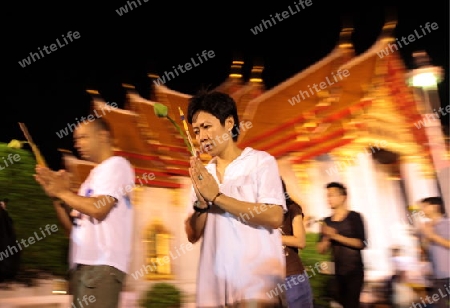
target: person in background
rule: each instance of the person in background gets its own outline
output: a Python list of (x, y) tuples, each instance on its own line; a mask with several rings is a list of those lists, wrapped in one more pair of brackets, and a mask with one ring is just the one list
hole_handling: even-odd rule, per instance
[(433, 294), (438, 294), (438, 299), (433, 298), (433, 304), (438, 308), (449, 307), (450, 289), (450, 219), (444, 216), (444, 208), (442, 198), (438, 197), (429, 197), (421, 200), (421, 207), (425, 215), (430, 220), (421, 224), (420, 228), (422, 239), (422, 244), (427, 251), (430, 258), (433, 270), (432, 282), (433, 286)]
[[(134, 187), (135, 176), (133, 168), (127, 159), (114, 154), (112, 133), (107, 122), (100, 118), (79, 124), (74, 132), (75, 146), (83, 158), (96, 164), (80, 187), (78, 193), (73, 192), (69, 174), (65, 170), (53, 171), (43, 166), (36, 166), (36, 180), (48, 195), (54, 199), (54, 205), (58, 218), (70, 236), (70, 256), (69, 263), (71, 275), (70, 292), (73, 296), (71, 307), (81, 308), (86, 307), (86, 302), (79, 302), (87, 297), (94, 298), (94, 302), (89, 302), (89, 308), (112, 308), (119, 307), (120, 294), (129, 267), (133, 230), (133, 209), (130, 199), (131, 188)], [(73, 211), (68, 211), (66, 207), (70, 207)], [(76, 211), (77, 215), (72, 214)]]
[(391, 254), (392, 274), (387, 283), (388, 294), (390, 303), (394, 304), (396, 300), (398, 303), (399, 296), (398, 292), (406, 292), (404, 287), (408, 276), (408, 271), (411, 270), (414, 264), (413, 259), (404, 254), (404, 252), (400, 246), (395, 246), (391, 248)]
[(414, 290), (408, 283), (407, 271), (400, 271), (393, 283), (393, 296), (392, 301), (393, 307), (398, 308), (409, 308), (412, 304), (414, 302), (419, 300), (419, 296)]
[(0, 207), (4, 209), (6, 212), (7, 208), (6, 210), (7, 207), (7, 204), (9, 200), (10, 199), (6, 198), (0, 201)]
[(332, 215), (324, 219), (317, 246), (318, 253), (325, 254), (331, 248), (332, 257), (335, 264), (335, 276), (338, 289), (339, 301), (343, 308), (360, 308), (360, 297), (364, 281), (364, 267), (361, 252), (366, 246), (366, 240), (365, 229), (363, 219), (360, 213), (348, 209), (347, 202), (347, 189), (342, 183), (333, 182), (326, 185), (328, 203), (332, 211)]
[(303, 219), (304, 215), (301, 206), (292, 200), (287, 192), (285, 182), (282, 180), (283, 189), (285, 194), (287, 211), (284, 215), (284, 221), (282, 226), (280, 227), (282, 235), (282, 243), (284, 248), (286, 259), (286, 272), (285, 285), (287, 286), (286, 293), (284, 297), (286, 299), (288, 308), (313, 308), (313, 296), (308, 276), (306, 272), (298, 251), (306, 247), (306, 234)]

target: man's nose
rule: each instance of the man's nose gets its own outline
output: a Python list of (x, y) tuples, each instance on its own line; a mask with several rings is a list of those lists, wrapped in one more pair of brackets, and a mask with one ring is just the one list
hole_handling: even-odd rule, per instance
[(200, 142), (202, 142), (208, 140), (208, 136), (206, 131), (201, 129), (199, 133), (199, 138)]

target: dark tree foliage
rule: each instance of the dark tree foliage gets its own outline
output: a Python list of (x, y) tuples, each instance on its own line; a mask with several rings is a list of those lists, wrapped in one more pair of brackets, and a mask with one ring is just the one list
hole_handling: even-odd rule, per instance
[[(67, 271), (67, 265), (68, 240), (65, 235), (62, 227), (57, 219), (51, 200), (44, 192), (34, 178), (34, 173), (36, 162), (32, 152), (25, 148), (14, 148), (0, 142), (0, 200), (9, 199), (6, 210), (12, 220), (17, 242), (15, 248), (11, 247), (12, 243), (8, 243), (9, 247), (0, 247), (4, 261), (0, 261), (0, 269), (2, 262), (12, 262), (6, 259), (14, 257), (20, 260), (19, 267), (17, 274), (7, 280), (31, 285), (34, 279), (44, 275), (64, 276)], [(46, 225), (53, 226), (53, 231), (57, 227), (57, 232), (45, 231)], [(15, 250), (17, 250), (20, 257), (16, 256)], [(4, 258), (8, 252), (8, 258)]]

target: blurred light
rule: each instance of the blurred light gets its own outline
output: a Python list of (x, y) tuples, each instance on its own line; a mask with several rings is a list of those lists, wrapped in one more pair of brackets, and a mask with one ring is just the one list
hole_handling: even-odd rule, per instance
[(303, 127), (306, 128), (316, 128), (318, 126), (316, 122), (307, 122), (303, 124)]
[(419, 74), (412, 77), (412, 85), (415, 87), (433, 87), (437, 85), (438, 81), (437, 77), (433, 73), (429, 72), (428, 73), (424, 72)]
[(100, 93), (96, 90), (89, 89), (87, 90), (86, 91), (86, 92), (92, 95), (97, 95)]
[(68, 283), (66, 280), (62, 279), (54, 279), (52, 282), (53, 287), (52, 288), (52, 293), (55, 294), (67, 294), (68, 287)]
[(263, 81), (261, 78), (250, 78), (250, 82), (252, 82), (259, 83)]
[(229, 78), (242, 78), (242, 72), (241, 74), (242, 67), (244, 63), (243, 61), (237, 60), (233, 60), (232, 63), (231, 67), (231, 71), (229, 75)]
[(413, 205), (409, 205), (408, 209), (411, 211), (414, 211), (421, 210), (421, 208), (419, 204), (411, 204)]
[(228, 75), (230, 76), (228, 77), (233, 78), (241, 78), (242, 76), (242, 74), (239, 74), (233, 73)]
[(124, 83), (122, 83), (122, 87), (129, 89), (134, 89), (136, 88), (132, 85)]
[(296, 141), (303, 142), (308, 142), (310, 141), (310, 137), (309, 139), (308, 135), (304, 134), (300, 134), (302, 135), (298, 135), (296, 138)]
[(338, 45), (340, 46), (338, 47), (343, 48), (352, 48), (353, 46), (353, 44), (349, 43), (343, 43)]
[(251, 71), (251, 76), (249, 80), (251, 81), (249, 82), (261, 83), (263, 80), (261, 76), (262, 72), (264, 69), (264, 67), (262, 66), (254, 66)]
[(436, 88), (437, 85), (442, 79), (443, 72), (441, 67), (433, 66), (432, 67), (431, 62), (429, 57), (425, 51), (413, 52), (414, 62), (417, 68), (412, 70), (409, 77), (409, 84), (415, 87), (428, 88)]

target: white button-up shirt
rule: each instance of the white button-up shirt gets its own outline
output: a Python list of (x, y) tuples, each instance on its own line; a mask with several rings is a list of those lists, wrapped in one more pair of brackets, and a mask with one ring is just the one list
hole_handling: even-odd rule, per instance
[[(260, 226), (251, 225), (247, 223), (248, 219), (259, 214), (272, 206), (282, 206), (286, 212), (285, 200), (277, 164), (274, 157), (265, 152), (246, 147), (240, 156), (228, 165), (223, 176), (223, 183), (219, 183), (216, 173), (216, 164), (214, 158), (206, 167), (209, 173), (213, 175), (219, 185), (220, 192), (229, 197), (256, 204), (239, 216), (235, 216), (215, 206), (209, 211), (204, 232), (200, 256), (197, 280), (197, 307), (220, 307), (244, 301), (255, 300), (267, 302), (271, 300), (271, 291), (284, 282), (285, 270), (285, 259), (279, 230)], [(192, 202), (189, 206), (189, 213), (193, 213), (192, 204), (197, 198), (193, 189)]]

